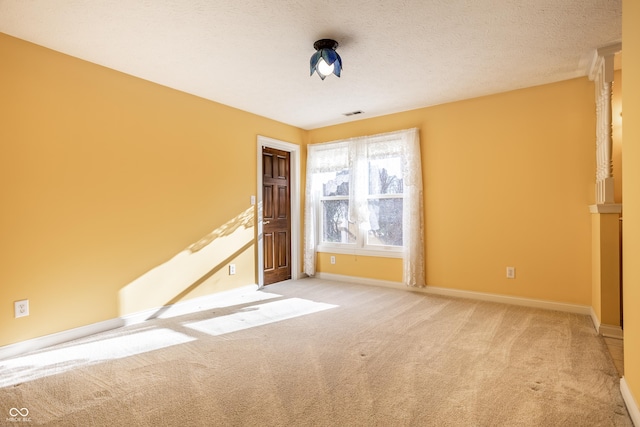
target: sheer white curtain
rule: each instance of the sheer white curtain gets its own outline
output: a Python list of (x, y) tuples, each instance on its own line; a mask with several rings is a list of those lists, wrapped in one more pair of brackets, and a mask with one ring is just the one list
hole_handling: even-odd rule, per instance
[(404, 180), (403, 231), (404, 252), (403, 257), (403, 281), (407, 286), (418, 287), (426, 287), (425, 276), (425, 261), (424, 248), (423, 191), (420, 144), (418, 129), (412, 129), (402, 134), (403, 148), (402, 162), (405, 173)]
[(339, 171), (349, 167), (349, 147), (347, 143), (341, 142), (324, 144), (310, 145), (308, 147), (306, 174), (305, 206), (304, 219), (305, 223), (304, 240), (304, 262), (303, 269), (306, 274), (310, 276), (315, 276), (316, 254), (316, 250), (318, 243), (318, 229), (317, 206), (322, 190), (322, 183), (319, 177), (320, 173)]
[(315, 275), (316, 251), (319, 241), (317, 216), (319, 199), (323, 192), (321, 174), (349, 169), (349, 221), (359, 224), (362, 229), (371, 229), (369, 203), (368, 197), (370, 189), (370, 163), (385, 159), (399, 158), (403, 185), (402, 219), (403, 282), (408, 286), (419, 287), (425, 286), (424, 235), (423, 214), (423, 191), (419, 134), (417, 128), (400, 131), (308, 146), (305, 213), (304, 272), (310, 276)]

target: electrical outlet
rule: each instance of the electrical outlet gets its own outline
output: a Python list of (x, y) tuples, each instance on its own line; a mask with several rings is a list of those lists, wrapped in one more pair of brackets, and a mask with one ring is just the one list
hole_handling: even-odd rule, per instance
[(29, 315), (29, 300), (27, 299), (28, 300), (24, 300), (16, 301), (14, 304), (14, 312), (15, 318), (25, 317)]
[(335, 256), (331, 256), (330, 259), (330, 263), (332, 264), (336, 264), (336, 260)]
[(236, 268), (235, 264), (230, 264), (229, 267), (229, 275), (235, 275), (236, 273)]
[(507, 267), (506, 270), (506, 277), (509, 279), (515, 279), (515, 267)]

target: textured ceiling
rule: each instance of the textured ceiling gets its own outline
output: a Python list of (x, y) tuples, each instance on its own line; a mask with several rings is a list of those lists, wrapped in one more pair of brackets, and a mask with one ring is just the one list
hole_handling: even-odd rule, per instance
[[(587, 75), (595, 49), (621, 40), (621, 0), (323, 0), (241, 0), (0, 0), (0, 32), (4, 33), (135, 76), (295, 126), (308, 129)], [(309, 76), (309, 62), (315, 40), (322, 38), (336, 38), (344, 66), (342, 78)], [(347, 118), (342, 114), (360, 109), (365, 113)]]

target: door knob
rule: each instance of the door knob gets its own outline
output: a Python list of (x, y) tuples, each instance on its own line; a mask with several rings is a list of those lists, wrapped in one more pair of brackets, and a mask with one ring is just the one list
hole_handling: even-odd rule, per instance
[(268, 219), (267, 221), (263, 221), (263, 225), (271, 223), (270, 222)]

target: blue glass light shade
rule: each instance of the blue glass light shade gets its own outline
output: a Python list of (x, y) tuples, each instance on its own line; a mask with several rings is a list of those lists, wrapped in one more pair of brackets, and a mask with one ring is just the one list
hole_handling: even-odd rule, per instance
[(340, 55), (334, 50), (339, 46), (336, 41), (329, 39), (323, 39), (315, 42), (313, 47), (317, 50), (312, 56), (310, 60), (310, 75), (317, 71), (318, 74), (323, 81), (326, 76), (318, 69), (318, 65), (321, 59), (329, 66), (333, 65), (333, 73), (338, 77), (340, 77), (342, 66), (342, 61)]

